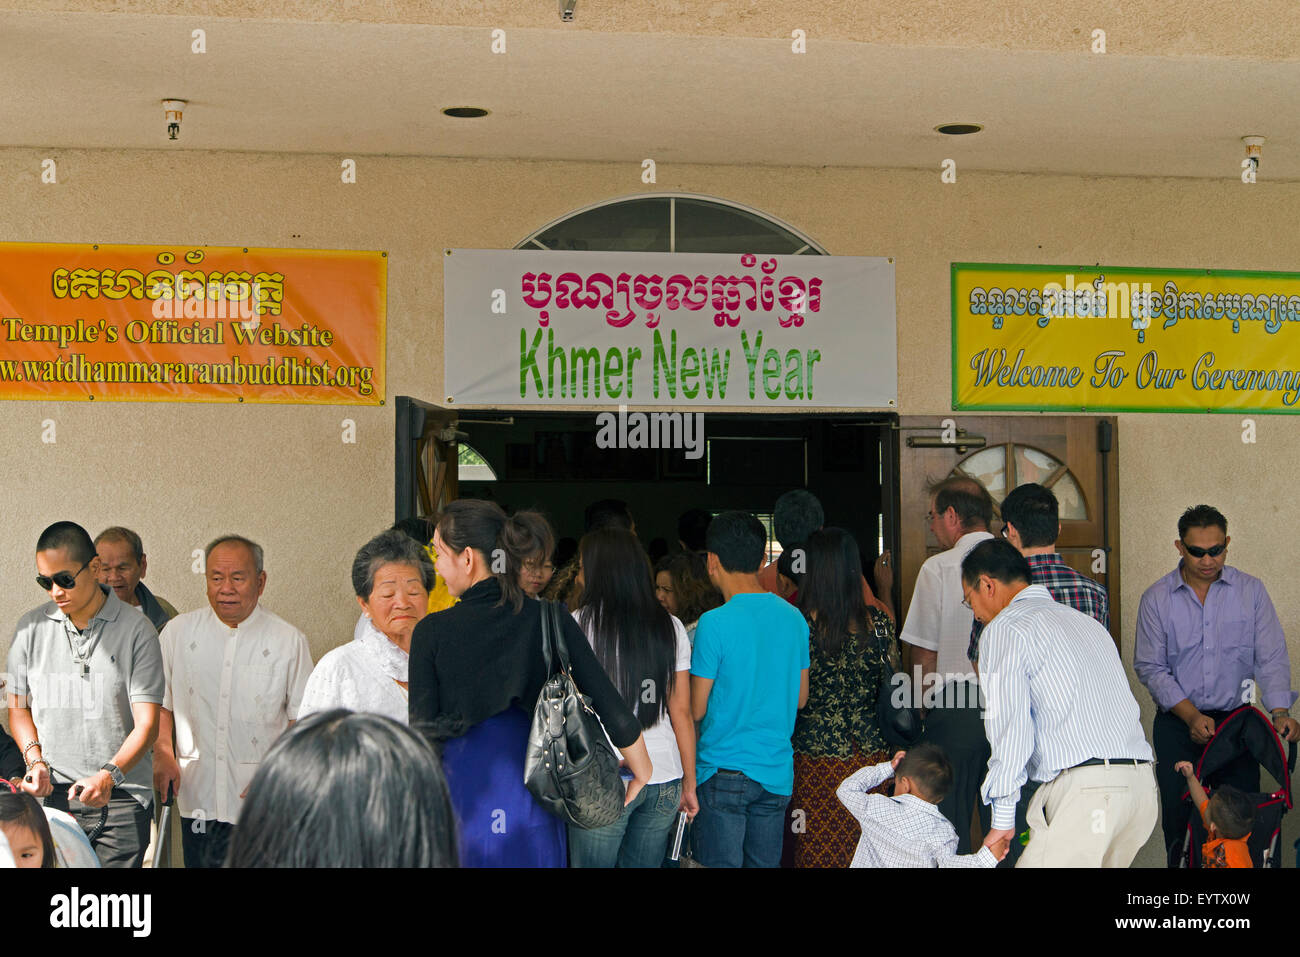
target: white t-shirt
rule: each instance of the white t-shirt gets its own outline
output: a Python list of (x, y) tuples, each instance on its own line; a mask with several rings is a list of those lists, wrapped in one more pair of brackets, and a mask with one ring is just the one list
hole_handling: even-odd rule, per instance
[[(651, 728), (644, 731), (644, 739), (652, 765), (652, 774), (647, 784), (661, 784), (681, 779), (684, 773), (679, 748), (669, 715), (666, 709), (662, 716)], [(676, 653), (675, 682), (690, 682), (689, 673), (691, 658), (691, 648), (685, 628), (677, 616), (670, 616), (674, 627)], [(572, 613), (581, 628), (580, 610)], [(588, 642), (592, 643), (592, 636), (588, 633)]]
[(961, 563), (969, 552), (981, 542), (995, 537), (987, 531), (965, 533), (950, 549), (929, 557), (921, 566), (900, 639), (917, 647), (937, 652), (936, 670), (948, 681), (957, 676), (973, 676), (974, 668), (967, 654), (973, 622), (973, 612), (964, 606), (961, 576)]

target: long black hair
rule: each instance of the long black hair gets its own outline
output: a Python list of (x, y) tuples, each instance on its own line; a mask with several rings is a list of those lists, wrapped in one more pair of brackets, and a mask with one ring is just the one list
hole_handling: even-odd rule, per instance
[(41, 844), (43, 853), (41, 869), (55, 868), (58, 864), (50, 826), (40, 802), (30, 794), (22, 791), (11, 792), (3, 786), (0, 790), (0, 824), (14, 824), (32, 831)]
[(799, 608), (812, 623), (812, 637), (822, 651), (831, 656), (838, 655), (849, 633), (865, 631), (870, 621), (862, 589), (862, 568), (857, 543), (851, 534), (843, 529), (831, 527), (814, 532), (800, 547), (804, 552), (804, 572), (799, 591)]
[(643, 729), (649, 729), (666, 713), (676, 674), (676, 631), (670, 614), (656, 599), (648, 558), (632, 532), (607, 526), (584, 535), (580, 547), (584, 583), (579, 622), (592, 639), (595, 654), (628, 706), (634, 710)]
[(226, 867), (457, 867), (455, 819), (439, 758), (419, 734), (389, 717), (333, 709), (300, 720), (274, 743), (252, 780), (231, 843)]
[(437, 526), (439, 537), (457, 554), (469, 546), (480, 552), (500, 584), (502, 597), (498, 604), (509, 602), (516, 614), (523, 608), (524, 594), (519, 584), (519, 574), (525, 562), (535, 557), (539, 547), (535, 529), (546, 524), (544, 517), (536, 513), (521, 512), (510, 518), (496, 503), (474, 499), (461, 499), (448, 504), (441, 514)]

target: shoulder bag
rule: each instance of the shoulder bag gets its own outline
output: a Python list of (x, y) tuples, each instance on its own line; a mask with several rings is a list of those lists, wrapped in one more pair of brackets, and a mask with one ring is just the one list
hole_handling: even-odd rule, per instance
[(911, 705), (911, 687), (904, 674), (896, 670), (892, 631), (887, 616), (875, 609), (868, 609), (873, 622), (876, 645), (884, 666), (877, 694), (876, 717), (882, 736), (892, 748), (907, 750), (919, 740), (924, 730), (920, 711)]
[(607, 740), (605, 731), (587, 696), (580, 692), (573, 679), (556, 602), (541, 600), (542, 646), (548, 677), (537, 700), (527, 745), (524, 773), (526, 787), (549, 812), (580, 828), (599, 828), (615, 822), (623, 812), (626, 791), (619, 774), (619, 761)]

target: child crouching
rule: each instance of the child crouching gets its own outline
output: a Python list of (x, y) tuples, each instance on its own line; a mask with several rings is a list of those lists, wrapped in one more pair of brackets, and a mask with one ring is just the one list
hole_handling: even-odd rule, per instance
[[(1009, 840), (1004, 839), (973, 854), (956, 855), (958, 839), (953, 826), (936, 808), (952, 785), (952, 769), (942, 749), (924, 742), (907, 751), (898, 751), (892, 760), (863, 768), (843, 781), (837, 791), (837, 797), (861, 824), (862, 834), (850, 867), (995, 867), (1009, 849)], [(896, 778), (893, 797), (868, 793), (892, 776)]]

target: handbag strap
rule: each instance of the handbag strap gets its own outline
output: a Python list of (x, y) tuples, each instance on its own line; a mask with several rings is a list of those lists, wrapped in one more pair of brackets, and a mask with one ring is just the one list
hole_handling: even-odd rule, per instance
[(541, 599), (541, 617), (542, 649), (546, 677), (548, 681), (552, 675), (552, 633), (551, 617), (549, 608), (551, 600)]
[(563, 635), (562, 625), (560, 620), (559, 603), (551, 600), (542, 599), (541, 619), (542, 629), (542, 648), (548, 679), (553, 673), (553, 654), (559, 658), (560, 671), (572, 677), (569, 657)]

